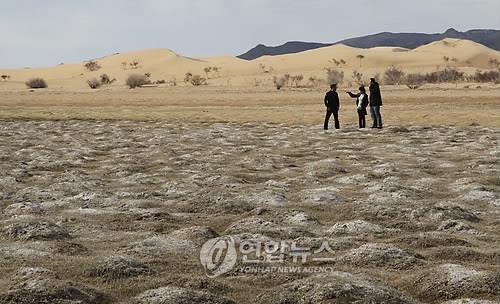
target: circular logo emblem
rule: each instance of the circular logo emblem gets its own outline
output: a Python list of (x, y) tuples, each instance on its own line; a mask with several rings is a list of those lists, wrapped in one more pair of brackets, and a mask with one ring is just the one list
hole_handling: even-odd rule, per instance
[(212, 239), (206, 242), (202, 247), (200, 253), (200, 261), (205, 270), (207, 277), (214, 278), (229, 272), (236, 266), (238, 256), (236, 248), (236, 243), (234, 237), (222, 237), (220, 238)]

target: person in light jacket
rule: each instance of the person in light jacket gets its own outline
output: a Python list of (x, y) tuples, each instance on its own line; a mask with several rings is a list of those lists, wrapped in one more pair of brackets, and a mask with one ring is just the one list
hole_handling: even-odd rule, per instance
[(366, 119), (367, 111), (366, 109), (369, 103), (369, 99), (364, 86), (359, 87), (359, 93), (355, 94), (351, 92), (347, 92), (351, 98), (356, 98), (356, 104), (359, 121), (359, 128), (365, 128), (366, 126)]

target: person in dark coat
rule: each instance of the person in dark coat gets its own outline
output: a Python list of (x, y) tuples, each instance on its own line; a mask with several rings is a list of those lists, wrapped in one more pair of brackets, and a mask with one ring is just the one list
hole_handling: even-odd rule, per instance
[(366, 126), (366, 119), (367, 111), (366, 109), (369, 103), (369, 99), (364, 86), (359, 87), (359, 93), (355, 94), (351, 93), (352, 92), (347, 92), (351, 98), (356, 98), (356, 103), (357, 111), (359, 119), (359, 128), (365, 128)]
[(372, 128), (382, 128), (382, 119), (380, 111), (380, 107), (383, 105), (382, 100), (380, 89), (380, 87), (376, 80), (372, 77), (369, 89), (370, 91), (370, 99), (369, 97), (370, 110), (373, 123)]
[(336, 91), (337, 89), (337, 84), (333, 84), (330, 86), (331, 90), (325, 94), (324, 102), (326, 109), (326, 114), (324, 124), (324, 130), (328, 130), (329, 121), (332, 114), (333, 114), (335, 121), (335, 128), (338, 129), (340, 128), (340, 125), (338, 113), (340, 108), (340, 102), (338, 94)]

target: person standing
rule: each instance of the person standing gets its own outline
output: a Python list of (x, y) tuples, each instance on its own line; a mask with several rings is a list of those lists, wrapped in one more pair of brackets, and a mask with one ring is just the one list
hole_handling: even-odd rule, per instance
[(338, 129), (340, 128), (339, 116), (338, 114), (340, 107), (340, 102), (338, 94), (336, 90), (337, 90), (337, 84), (333, 84), (330, 86), (331, 90), (325, 94), (324, 102), (326, 109), (326, 114), (324, 124), (324, 130), (328, 130), (329, 121), (332, 114), (333, 114), (335, 121), (335, 128)]
[(383, 104), (379, 85), (375, 78), (371, 78), (370, 86), (369, 88), (370, 92), (370, 96), (369, 101), (371, 115), (373, 123), (372, 128), (377, 128), (381, 129), (382, 127), (382, 119), (380, 111), (380, 108)]
[(369, 99), (364, 86), (359, 87), (359, 92), (358, 94), (354, 94), (350, 92), (347, 92), (351, 98), (357, 98), (356, 103), (357, 110), (359, 121), (359, 128), (365, 128), (366, 126), (366, 119), (367, 111), (366, 109), (369, 103)]

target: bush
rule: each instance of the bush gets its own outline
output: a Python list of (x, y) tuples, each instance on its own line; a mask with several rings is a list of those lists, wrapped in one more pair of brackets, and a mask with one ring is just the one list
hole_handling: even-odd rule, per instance
[(129, 86), (130, 89), (133, 89), (150, 83), (150, 80), (144, 75), (137, 74), (133, 74), (128, 77), (126, 81), (126, 85)]
[(287, 78), (285, 76), (279, 77), (274, 76), (273, 79), (273, 83), (275, 86), (277, 90), (279, 90), (286, 85), (287, 81)]
[(2, 80), (6, 81), (10, 79), (12, 77), (9, 75), (1, 75), (0, 78), (1, 76)]
[(353, 73), (352, 77), (355, 83), (360, 86), (364, 86), (363, 76), (364, 75), (356, 70), (354, 70)]
[(405, 73), (400, 69), (394, 66), (390, 66), (384, 73), (384, 84), (391, 85), (399, 85), (403, 82)]
[(313, 76), (309, 78), (308, 81), (311, 87), (318, 87), (320, 85), (321, 81), (322, 80), (314, 76)]
[(115, 82), (116, 80), (115, 78), (111, 79), (107, 74), (104, 74), (100, 75), (100, 81), (101, 85), (109, 85)]
[(101, 87), (101, 82), (95, 78), (88, 80), (87, 83), (91, 89), (97, 89)]
[(188, 72), (185, 74), (184, 81), (186, 83), (192, 82), (191, 81), (191, 80), (193, 76), (194, 75), (190, 72)]
[(415, 73), (411, 74), (408, 74), (406, 77), (406, 84), (408, 88), (413, 89), (417, 89), (422, 86), (425, 82), (425, 75), (423, 75), (419, 73)]
[(456, 82), (464, 80), (464, 73), (457, 70), (458, 69), (452, 68), (447, 68), (444, 70), (425, 74), (425, 78), (426, 82), (431, 83)]
[(43, 88), (47, 88), (48, 86), (47, 82), (44, 79), (40, 78), (33, 78), (31, 79), (30, 79), (25, 83), (28, 88), (37, 89)]
[(84, 66), (87, 70), (92, 72), (95, 71), (99, 70), (101, 68), (100, 64), (97, 61), (91, 60), (84, 64)]
[(304, 76), (302, 75), (295, 75), (290, 77), (292, 85), (294, 85), (298, 88), (300, 85), (300, 84), (304, 78)]
[(329, 84), (339, 84), (339, 85), (343, 82), (344, 78), (344, 73), (343, 71), (339, 71), (333, 68), (327, 68), (326, 71), (326, 79)]
[(207, 84), (206, 79), (204, 78), (199, 75), (193, 75), (190, 80), (191, 84), (194, 86), (208, 85)]
[(468, 77), (468, 80), (481, 83), (489, 83), (487, 82), (496, 83), (500, 83), (500, 70), (493, 70), (491, 71), (486, 71), (484, 72), (480, 71), (476, 71), (476, 73), (475, 74)]

